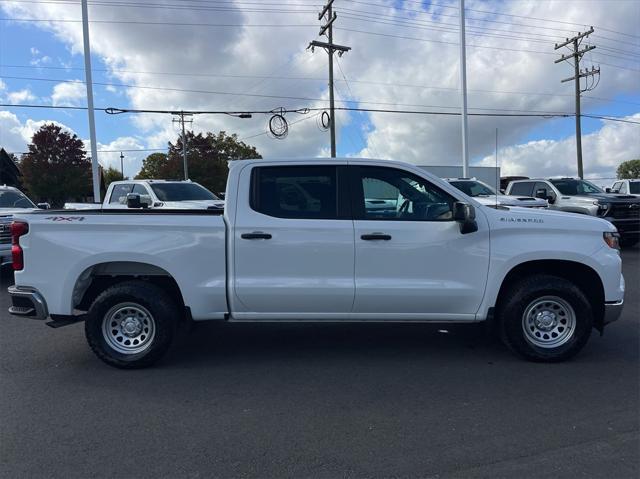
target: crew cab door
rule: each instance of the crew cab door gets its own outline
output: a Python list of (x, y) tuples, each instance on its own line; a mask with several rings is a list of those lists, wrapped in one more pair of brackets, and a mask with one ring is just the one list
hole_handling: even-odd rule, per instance
[(345, 172), (346, 166), (318, 161), (315, 165), (293, 165), (282, 163), (270, 166), (255, 166), (243, 169), (239, 177), (236, 217), (233, 231), (233, 263), (231, 269), (233, 293), (231, 303), (233, 318), (240, 319), (298, 320), (303, 319), (345, 319), (351, 311), (354, 297), (354, 235)]
[[(484, 296), (489, 262), (489, 233), (487, 221), (480, 208), (476, 208), (478, 231), (462, 234), (458, 223), (453, 220), (452, 205), (457, 199), (422, 177), (400, 168), (380, 166), (352, 166), (351, 171), (355, 236), (355, 301), (351, 318), (397, 320), (473, 320)], [(394, 201), (394, 207), (386, 210), (371, 208), (372, 200)]]

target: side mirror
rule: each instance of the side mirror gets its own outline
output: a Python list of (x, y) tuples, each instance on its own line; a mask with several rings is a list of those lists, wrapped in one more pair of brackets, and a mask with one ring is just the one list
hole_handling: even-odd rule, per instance
[(126, 199), (127, 208), (147, 208), (148, 204), (141, 199), (141, 195), (140, 195), (136, 193), (131, 193), (127, 194)]
[(555, 194), (552, 192), (548, 192), (546, 188), (536, 189), (535, 196), (537, 198), (546, 200), (550, 203), (553, 203), (555, 200)]
[(607, 193), (611, 193), (612, 191), (612, 189), (608, 187), (606, 189), (605, 187), (605, 192)]
[(462, 202), (455, 202), (453, 205), (453, 219), (459, 223), (460, 227), (460, 232), (463, 234), (473, 233), (479, 229), (475, 220), (476, 216), (474, 207), (468, 203)]
[(40, 209), (46, 210), (50, 209), (50, 204), (45, 202), (43, 203), (39, 203), (35, 206)]

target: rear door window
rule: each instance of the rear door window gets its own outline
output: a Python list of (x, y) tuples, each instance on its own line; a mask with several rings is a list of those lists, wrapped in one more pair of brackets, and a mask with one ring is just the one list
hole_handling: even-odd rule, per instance
[[(109, 204), (126, 204), (126, 195), (132, 192), (133, 184), (119, 184), (114, 186), (110, 199)], [(124, 198), (124, 201), (121, 199)]]
[(534, 182), (519, 182), (513, 184), (510, 191), (510, 195), (533, 196), (533, 188)]
[(275, 217), (297, 219), (347, 219), (347, 213), (341, 204), (349, 201), (340, 201), (338, 182), (338, 167), (329, 165), (319, 166), (299, 166), (255, 167), (252, 172), (250, 205), (252, 209), (263, 214)]

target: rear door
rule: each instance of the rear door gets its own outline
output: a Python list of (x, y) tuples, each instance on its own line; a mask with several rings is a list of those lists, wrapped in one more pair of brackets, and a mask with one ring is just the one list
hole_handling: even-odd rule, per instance
[(354, 297), (354, 234), (344, 166), (319, 161), (317, 165), (295, 165), (283, 164), (246, 168), (240, 173), (233, 243), (232, 283), (233, 287), (232, 308), (235, 319), (297, 320), (302, 319), (345, 319), (352, 309)]
[[(455, 198), (426, 179), (404, 169), (380, 166), (353, 166), (352, 184), (355, 237), (355, 299), (352, 318), (395, 320), (473, 320), (484, 295), (489, 262), (489, 231), (485, 216), (477, 209), (478, 231), (463, 235), (457, 222), (453, 220), (452, 208)], [(392, 201), (395, 206), (383, 211), (370, 207), (372, 199)]]

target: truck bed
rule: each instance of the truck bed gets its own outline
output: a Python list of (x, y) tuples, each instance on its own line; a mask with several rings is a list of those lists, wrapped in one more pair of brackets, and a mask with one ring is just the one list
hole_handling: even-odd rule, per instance
[[(55, 315), (69, 315), (80, 304), (83, 295), (94, 277), (126, 273), (135, 276), (153, 276), (166, 275), (175, 280), (182, 294), (184, 303), (189, 309), (194, 319), (222, 319), (227, 311), (225, 283), (226, 279), (225, 244), (226, 229), (221, 210), (101, 210), (70, 210), (46, 211), (17, 215), (14, 219), (28, 221), (29, 233), (20, 239), (25, 259), (25, 270), (16, 272), (16, 284), (28, 284), (42, 293), (48, 300), (49, 313)], [(56, 281), (52, 281), (52, 271), (56, 276)]]

